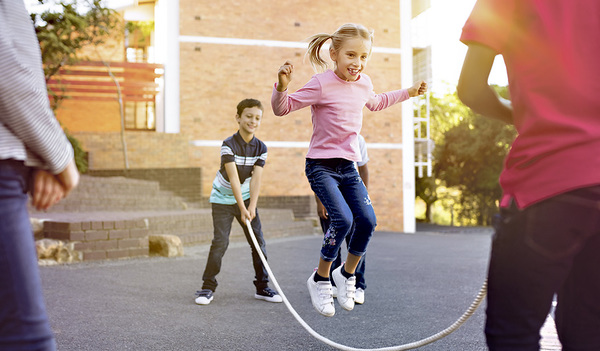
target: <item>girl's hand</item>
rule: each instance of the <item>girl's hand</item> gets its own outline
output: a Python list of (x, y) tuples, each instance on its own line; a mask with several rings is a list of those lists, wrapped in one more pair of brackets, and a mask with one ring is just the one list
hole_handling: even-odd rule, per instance
[(421, 80), (414, 83), (413, 86), (407, 89), (410, 97), (414, 97), (416, 96), (423, 95), (427, 90), (427, 84), (425, 81)]
[(281, 92), (286, 90), (289, 83), (292, 79), (293, 71), (294, 70), (293, 65), (290, 61), (287, 61), (279, 68), (278, 73), (278, 78), (277, 91)]

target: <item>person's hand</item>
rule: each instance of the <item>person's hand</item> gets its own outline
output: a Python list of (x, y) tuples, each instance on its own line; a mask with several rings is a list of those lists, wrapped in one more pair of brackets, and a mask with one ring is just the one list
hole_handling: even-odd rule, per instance
[(317, 213), (319, 217), (323, 219), (327, 219), (328, 218), (328, 214), (327, 211), (324, 206), (318, 198), (317, 199)]
[(248, 208), (248, 210), (250, 217), (250, 221), (252, 221), (256, 216), (256, 207), (253, 207), (251, 204)]
[(36, 170), (34, 174), (32, 194), (32, 205), (38, 210), (46, 210), (61, 200), (65, 195), (65, 191), (63, 186), (56, 176), (44, 170)]
[(278, 78), (277, 91), (281, 92), (286, 90), (289, 83), (292, 79), (293, 72), (294, 68), (292, 63), (289, 61), (287, 61), (279, 68), (278, 73)]
[(246, 224), (246, 220), (248, 220), (251, 222), (254, 217), (252, 215), (248, 210), (244, 208), (245, 209), (241, 210), (241, 215), (242, 221), (245, 225)]
[(414, 83), (413, 86), (407, 89), (410, 97), (417, 97), (415, 96), (423, 95), (427, 90), (427, 84), (425, 81), (421, 80)]
[(64, 192), (64, 197), (66, 197), (70, 192), (72, 190), (78, 185), (80, 177), (79, 173), (76, 166), (74, 158), (63, 171), (56, 175), (58, 181), (62, 184)]

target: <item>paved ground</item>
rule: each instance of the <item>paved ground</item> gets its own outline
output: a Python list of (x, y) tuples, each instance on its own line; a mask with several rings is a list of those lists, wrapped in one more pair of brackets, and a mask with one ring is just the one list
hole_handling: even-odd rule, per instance
[[(44, 267), (40, 267), (51, 322), (56, 334), (59, 350), (305, 350), (335, 350), (311, 336), (291, 315), (284, 304), (273, 304), (254, 299), (253, 276), (248, 245), (244, 243), (231, 243), (225, 258), (214, 301), (208, 306), (194, 305), (194, 292), (200, 289), (202, 271), (205, 265), (208, 245), (185, 247), (185, 258), (150, 258)], [(470, 305), (484, 281), (491, 232), (485, 229), (463, 231), (450, 228), (443, 233), (420, 232), (416, 234), (377, 232), (371, 243), (367, 259), (367, 280), (366, 303), (349, 312), (336, 305), (336, 316), (329, 318), (320, 316), (312, 307), (306, 287), (306, 280), (317, 263), (321, 236), (311, 235), (270, 240), (267, 245), (270, 265), (278, 282), (295, 310), (316, 332), (339, 343), (358, 348), (380, 348), (412, 342), (429, 336), (451, 325)], [(446, 338), (421, 348), (421, 350), (486, 350), (482, 330), (484, 318), (483, 305), (461, 328)]]

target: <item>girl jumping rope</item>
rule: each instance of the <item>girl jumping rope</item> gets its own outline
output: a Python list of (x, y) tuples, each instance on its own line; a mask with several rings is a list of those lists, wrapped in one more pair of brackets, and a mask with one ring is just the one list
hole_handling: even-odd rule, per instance
[[(372, 111), (378, 111), (426, 92), (427, 86), (424, 81), (417, 82), (410, 88), (375, 95), (370, 78), (363, 73), (371, 53), (373, 41), (373, 33), (360, 24), (344, 24), (333, 34), (317, 34), (310, 38), (307, 55), (311, 64), (316, 71), (325, 71), (315, 75), (301, 88), (294, 93), (288, 95), (287, 88), (292, 78), (294, 67), (290, 61), (286, 61), (278, 70), (278, 80), (273, 89), (271, 103), (275, 115), (282, 116), (307, 106), (311, 106), (313, 130), (306, 159), (305, 172), (312, 189), (324, 205), (332, 222), (324, 237), (317, 270), (309, 277), (307, 284), (313, 306), (323, 316), (333, 316), (335, 311), (329, 274), (330, 267), (347, 235), (351, 235), (346, 263), (331, 273), (338, 289), (338, 301), (342, 308), (350, 311), (354, 308), (355, 279), (354, 273), (361, 257), (365, 252), (376, 225), (376, 217), (367, 190), (354, 165), (354, 161), (360, 161), (358, 138), (362, 125), (362, 110), (365, 106)], [(329, 50), (330, 57), (335, 66), (333, 71), (327, 70), (327, 63), (320, 55), (321, 46), (330, 39), (332, 43)], [(355, 231), (350, 233), (354, 221)]]

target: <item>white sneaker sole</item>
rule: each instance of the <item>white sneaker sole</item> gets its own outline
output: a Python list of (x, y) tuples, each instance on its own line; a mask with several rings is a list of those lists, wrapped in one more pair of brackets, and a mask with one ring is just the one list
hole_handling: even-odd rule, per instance
[(199, 305), (208, 305), (212, 301), (214, 297), (212, 297), (209, 299), (208, 299), (204, 297), (199, 297), (195, 299), (195, 303)]
[(276, 295), (272, 297), (255, 294), (255, 298), (259, 300), (263, 300), (264, 301), (274, 303), (280, 303), (284, 301), (280, 295)]

